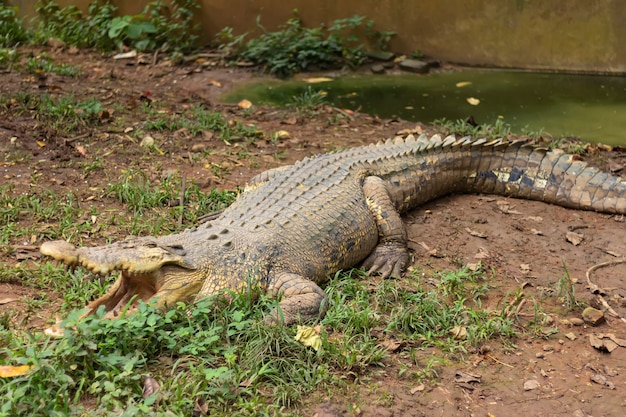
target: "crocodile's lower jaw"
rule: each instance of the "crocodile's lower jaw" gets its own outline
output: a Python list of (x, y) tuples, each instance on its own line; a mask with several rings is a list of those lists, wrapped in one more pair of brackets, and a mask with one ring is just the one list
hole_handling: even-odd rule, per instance
[(105, 318), (114, 318), (118, 317), (126, 312), (133, 312), (136, 308), (137, 304), (140, 300), (146, 302), (152, 298), (156, 293), (157, 289), (155, 285), (155, 273), (143, 274), (133, 274), (123, 271), (120, 274), (117, 280), (106, 294), (87, 305), (88, 310), (87, 315), (93, 314), (103, 305), (106, 311)]

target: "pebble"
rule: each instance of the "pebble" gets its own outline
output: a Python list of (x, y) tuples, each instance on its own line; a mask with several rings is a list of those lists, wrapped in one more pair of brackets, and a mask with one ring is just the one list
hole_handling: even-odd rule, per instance
[(576, 326), (580, 326), (584, 324), (584, 322), (582, 319), (575, 317), (574, 318), (570, 318), (569, 321), (572, 325)]
[(430, 67), (429, 63), (420, 60), (412, 59), (406, 59), (399, 63), (400, 68), (406, 71), (417, 73), (427, 73)]
[(605, 321), (604, 313), (600, 310), (596, 309), (592, 307), (588, 307), (583, 311), (582, 316), (584, 322), (592, 326), (596, 326), (600, 324)]
[(564, 335), (565, 337), (572, 341), (576, 339), (576, 337), (574, 333), (570, 332)]
[(540, 386), (538, 381), (533, 379), (534, 380), (529, 380), (525, 381), (523, 386), (525, 391), (528, 391), (536, 389)]
[(384, 74), (385, 72), (386, 71), (384, 66), (380, 64), (374, 64), (376, 65), (372, 65), (370, 69), (373, 74)]

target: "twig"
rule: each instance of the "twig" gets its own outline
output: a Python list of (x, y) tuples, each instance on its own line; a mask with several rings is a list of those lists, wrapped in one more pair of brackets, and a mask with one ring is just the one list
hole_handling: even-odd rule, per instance
[(511, 365), (503, 362), (494, 357), (490, 355), (486, 355), (486, 357), (494, 361), (499, 364), (512, 368), (514, 368), (515, 367)]
[(589, 268), (586, 273), (586, 277), (589, 288), (592, 293), (596, 294), (598, 300), (608, 313), (614, 317), (619, 318), (622, 322), (626, 323), (626, 319), (618, 314), (608, 303), (600, 293), (601, 291), (600, 287), (596, 284), (591, 281), (591, 273), (601, 268), (626, 263), (626, 258), (621, 258), (623, 259), (614, 260), (601, 263), (595, 265)]
[(186, 179), (186, 175), (184, 172), (182, 178), (181, 190), (179, 200), (179, 205), (181, 209), (178, 221), (178, 225), (182, 225), (183, 221), (184, 207), (185, 201)]

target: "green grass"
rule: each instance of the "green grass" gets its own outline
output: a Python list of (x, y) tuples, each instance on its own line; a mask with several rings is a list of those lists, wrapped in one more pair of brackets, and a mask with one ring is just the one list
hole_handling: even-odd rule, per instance
[[(511, 345), (518, 331), (525, 331), (517, 308), (524, 300), (523, 294), (508, 294), (496, 309), (485, 308), (482, 301), (490, 291), (491, 271), (462, 269), (453, 271), (431, 272), (412, 270), (402, 279), (388, 280), (366, 277), (359, 268), (339, 273), (325, 286), (331, 308), (319, 323), (322, 348), (317, 352), (294, 341), (296, 327), (266, 326), (261, 318), (277, 304), (255, 287), (225, 298), (203, 299), (192, 305), (179, 304), (166, 312), (141, 303), (139, 314), (107, 321), (96, 315), (79, 321), (77, 309), (103, 293), (115, 277), (102, 280), (82, 270), (68, 271), (39, 258), (16, 265), (0, 263), (0, 283), (20, 284), (32, 290), (19, 317), (9, 312), (0, 317), (0, 365), (32, 365), (29, 375), (0, 379), (0, 415), (190, 415), (200, 403), (211, 416), (299, 415), (298, 408), (313, 393), (347, 393), (358, 383), (369, 387), (374, 375), (392, 374), (411, 383), (434, 383), (440, 374), (441, 367), (464, 356), (469, 348), (495, 339)], [(177, 206), (183, 183), (176, 175), (152, 182), (138, 170), (127, 170), (101, 196), (123, 207), (102, 212), (92, 207), (77, 205), (75, 195), (60, 196), (36, 187), (36, 193), (19, 193), (10, 186), (0, 187), (0, 219), (9, 226), (2, 245), (9, 248), (16, 236), (36, 236), (37, 241), (63, 237), (80, 244), (82, 233), (103, 236), (138, 232), (159, 234), (177, 231), (196, 221), (198, 215), (225, 207), (233, 201), (236, 193), (213, 191), (204, 194), (194, 184), (186, 184), (183, 223), (178, 224), (181, 209)], [(26, 331), (31, 320), (43, 315), (44, 321), (52, 309), (66, 318), (64, 338), (50, 339), (38, 331)], [(160, 384), (157, 396), (142, 397), (142, 386), (149, 375)], [(538, 337), (546, 337), (540, 330), (543, 314), (535, 302), (535, 315), (530, 324)], [(79, 222), (91, 215), (98, 216), (98, 230)], [(392, 354), (383, 342), (392, 340), (402, 345)], [(385, 392), (379, 392), (380, 401), (385, 401)]]
[(19, 92), (11, 99), (11, 105), (16, 107), (18, 113), (31, 114), (41, 125), (39, 129), (45, 131), (45, 136), (50, 137), (72, 135), (99, 124), (103, 113), (106, 109), (102, 103), (96, 98), (90, 98), (82, 100), (78, 100), (71, 95), (53, 96), (49, 94), (37, 94), (25, 92)]
[[(496, 119), (493, 124), (487, 123), (477, 125), (467, 120), (462, 119), (452, 120), (444, 118), (433, 121), (433, 125), (441, 130), (443, 134), (448, 135), (453, 134), (459, 136), (471, 136), (477, 138), (497, 139), (501, 138), (505, 139), (514, 133), (509, 124), (500, 119)], [(523, 127), (519, 133), (532, 138), (537, 138), (548, 135), (543, 130), (535, 131)]]
[(211, 132), (217, 134), (220, 139), (228, 143), (234, 141), (242, 140), (257, 137), (260, 133), (255, 126), (245, 125), (242, 121), (229, 119), (219, 112), (210, 111), (199, 105), (184, 110), (180, 113), (169, 113), (160, 111), (149, 106), (144, 106), (143, 110), (147, 117), (147, 121), (142, 125), (143, 130), (165, 132), (173, 132), (182, 129), (187, 129), (191, 135), (197, 135), (203, 132)]

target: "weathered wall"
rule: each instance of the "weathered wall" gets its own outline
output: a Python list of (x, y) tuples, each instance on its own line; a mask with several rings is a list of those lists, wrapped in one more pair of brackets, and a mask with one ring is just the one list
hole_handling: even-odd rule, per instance
[[(266, 28), (272, 29), (292, 16), (292, 10), (296, 7), (306, 25), (313, 26), (339, 18), (360, 14), (375, 20), (377, 29), (393, 30), (398, 33), (392, 44), (392, 50), (407, 53), (417, 49), (430, 56), (446, 61), (475, 65), (545, 69), (564, 69), (578, 71), (626, 72), (626, 1), (620, 0), (419, 0), (290, 0), (203, 0), (200, 19), (207, 36), (211, 36), (226, 26), (231, 26), (239, 33), (254, 30), (257, 15)], [(138, 13), (143, 7), (144, 1), (116, 1), (123, 13)], [(32, 13), (34, 1), (16, 0), (11, 3), (21, 6), (24, 11)], [(60, 4), (88, 4), (88, 1), (59, 1)]]

